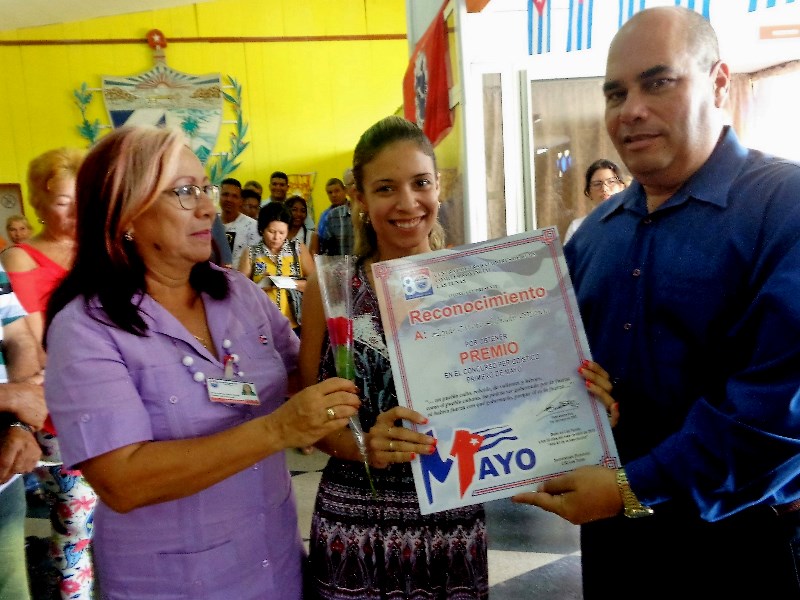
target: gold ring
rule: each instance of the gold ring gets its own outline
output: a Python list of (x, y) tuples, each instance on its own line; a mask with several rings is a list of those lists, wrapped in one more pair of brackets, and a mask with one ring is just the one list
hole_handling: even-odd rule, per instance
[(336, 414), (334, 410), (334, 409), (329, 407), (326, 411), (328, 416), (330, 419), (334, 419), (336, 418)]
[(389, 451), (393, 451), (393, 442), (391, 439), (389, 442)]

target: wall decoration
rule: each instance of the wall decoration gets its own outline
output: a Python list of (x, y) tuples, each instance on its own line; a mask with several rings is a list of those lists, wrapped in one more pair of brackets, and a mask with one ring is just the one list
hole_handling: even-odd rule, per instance
[(103, 95), (110, 122), (114, 128), (126, 125), (146, 125), (171, 128), (180, 127), (187, 136), (191, 148), (204, 164), (212, 153), (221, 125), (223, 104), (221, 88), (221, 78), (219, 74), (210, 74), (199, 76), (189, 75), (175, 70), (164, 64), (156, 64), (152, 69), (139, 75), (124, 77), (106, 76), (102, 78)]
[(453, 116), (450, 106), (449, 92), (451, 79), (448, 35), (444, 12), (447, 2), (446, 0), (429, 27), (419, 40), (410, 59), (403, 81), (404, 114), (405, 118), (417, 124), (424, 132), (434, 146), (446, 136), (453, 126)]
[[(316, 172), (309, 173), (287, 174), (289, 180), (287, 196), (300, 195), (310, 204), (312, 200), (312, 192), (315, 182)], [(310, 205), (308, 210), (311, 210)]]
[[(685, 0), (685, 7), (691, 10), (695, 10), (699, 7), (695, 4), (702, 5), (702, 14), (706, 19), (710, 19), (710, 0), (702, 0), (697, 2), (694, 0)], [(676, 6), (684, 6), (684, 0), (676, 0)]]
[(576, 50), (591, 49), (592, 33), (592, 19), (594, 4), (594, 0), (577, 0), (577, 7), (574, 0), (570, 0), (569, 5), (569, 26), (566, 51), (571, 52), (574, 44)]
[[(126, 125), (143, 125), (180, 128), (186, 136), (190, 146), (202, 163), (209, 166), (209, 178), (217, 184), (241, 166), (237, 159), (250, 143), (243, 141), (249, 127), (243, 119), (241, 85), (231, 76), (226, 77), (228, 85), (223, 87), (220, 74), (192, 75), (175, 70), (167, 65), (164, 49), (167, 45), (166, 37), (158, 29), (148, 31), (147, 42), (154, 51), (154, 66), (148, 71), (132, 76), (102, 76), (102, 87), (98, 89), (89, 88), (86, 83), (72, 92), (83, 119), (77, 130), (91, 145), (96, 142), (103, 127), (98, 120), (89, 123), (86, 113), (94, 91), (101, 91), (111, 127)], [(213, 154), (223, 120), (223, 102), (231, 103), (236, 117), (228, 151)], [(233, 89), (232, 93), (225, 92), (225, 87)]]
[[(617, 8), (617, 27), (621, 28), (623, 24), (637, 13), (648, 8), (646, 0), (568, 0), (568, 11), (566, 35), (566, 52), (590, 50), (592, 46), (593, 23), (595, 7), (599, 11), (607, 10), (615, 3)], [(542, 54), (551, 52), (551, 16), (553, 0), (528, 0), (527, 11), (528, 55)], [(699, 13), (706, 19), (711, 20), (712, 0), (674, 0), (674, 4)], [(751, 13), (761, 9), (771, 9), (782, 3), (800, 5), (800, 0), (748, 0), (746, 10)], [(715, 9), (729, 13), (743, 10), (743, 4), (731, 2), (731, 0), (717, 0), (713, 4)], [(563, 7), (557, 1), (557, 11)]]
[[(750, 0), (748, 10), (748, 12), (754, 12), (761, 8), (773, 8), (778, 4), (778, 0)], [(791, 4), (795, 2), (795, 0), (782, 0), (782, 3), (787, 4)]]
[[(535, 54), (550, 53), (551, 25), (551, 4), (546, 0), (529, 0), (528, 7), (528, 47), (529, 55), (534, 55), (534, 45), (536, 48)], [(536, 23), (536, 28), (534, 33), (534, 20)]]
[[(528, 0), (528, 54), (533, 55), (533, 47), (536, 46), (536, 54), (541, 54), (545, 52), (550, 52), (550, 3), (546, 0)], [(536, 20), (536, 30), (534, 33), (533, 24)], [(546, 7), (547, 14), (544, 13)]]
[(223, 96), (225, 100), (232, 104), (236, 115), (234, 130), (230, 137), (229, 144), (229, 151), (218, 156), (216, 161), (211, 164), (209, 171), (209, 177), (212, 183), (219, 185), (222, 181), (237, 169), (240, 165), (236, 160), (250, 143), (243, 141), (248, 129), (248, 124), (243, 120), (242, 105), (242, 91), (241, 84), (233, 77), (227, 76), (228, 83), (233, 89), (233, 95), (223, 91)]
[(73, 95), (75, 99), (75, 103), (81, 113), (82, 123), (77, 127), (79, 134), (89, 142), (89, 146), (93, 145), (98, 138), (102, 126), (97, 118), (92, 123), (87, 119), (86, 112), (93, 97), (93, 93), (84, 81), (80, 88), (73, 91)]

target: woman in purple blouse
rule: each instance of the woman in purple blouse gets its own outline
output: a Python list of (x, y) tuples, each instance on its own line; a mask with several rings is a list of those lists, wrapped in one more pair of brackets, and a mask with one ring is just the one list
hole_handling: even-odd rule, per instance
[[(235, 271), (220, 269), (208, 262), (217, 191), (179, 132), (147, 128), (121, 128), (105, 136), (89, 153), (77, 177), (78, 245), (74, 268), (53, 295), (47, 314), (47, 364), (46, 399), (60, 436), (64, 464), (81, 469), (101, 499), (95, 514), (94, 549), (100, 594), (104, 598), (301, 599), (301, 566), (304, 554), (283, 450), (308, 445), (344, 426), (359, 404), (354, 384), (342, 379), (330, 379), (287, 398), (288, 377), (297, 364), (298, 342), (287, 321), (257, 286)], [(242, 393), (246, 384), (256, 395)]]

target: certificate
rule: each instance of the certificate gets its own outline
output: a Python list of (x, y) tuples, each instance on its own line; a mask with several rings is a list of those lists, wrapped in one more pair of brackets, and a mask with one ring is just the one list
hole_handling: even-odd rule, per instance
[(284, 289), (297, 289), (297, 285), (296, 281), (293, 277), (285, 276), (269, 276), (269, 278), (276, 287)]
[(411, 462), (422, 514), (530, 492), (541, 482), (584, 465), (620, 466), (604, 405), (589, 393), (577, 369), (590, 354), (560, 242), (554, 227), (485, 242), (377, 263), (372, 268), (399, 402), (428, 417), (429, 423), (412, 428), (438, 438), (436, 453)]

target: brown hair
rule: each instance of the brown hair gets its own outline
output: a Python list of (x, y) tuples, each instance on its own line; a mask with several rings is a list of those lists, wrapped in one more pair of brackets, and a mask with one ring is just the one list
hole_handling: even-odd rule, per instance
[[(53, 294), (47, 310), (47, 327), (57, 312), (73, 299), (82, 295), (86, 300), (97, 297), (102, 305), (107, 321), (126, 331), (142, 335), (148, 330), (138, 306), (146, 289), (145, 268), (134, 244), (124, 236), (135, 219), (149, 208), (174, 179), (177, 173), (180, 153), (187, 144), (183, 133), (179, 130), (127, 126), (116, 129), (102, 138), (88, 153), (77, 175), (77, 250), (73, 268)], [(205, 260), (193, 266), (189, 282), (195, 290), (208, 292), (214, 298), (224, 298), (229, 290), (224, 272), (213, 269)]]
[[(174, 178), (177, 158), (185, 144), (185, 138), (179, 130), (162, 129), (146, 127), (122, 127), (110, 133), (100, 140), (87, 157), (78, 179), (78, 195), (84, 206), (89, 203), (93, 204), (93, 210), (103, 212), (103, 225), (104, 245), (113, 263), (122, 264), (128, 261), (126, 252), (132, 245), (123, 245), (124, 234), (131, 226), (133, 221), (153, 204), (163, 190)], [(81, 237), (93, 235), (82, 227), (79, 219), (79, 233)]]
[[(370, 163), (380, 152), (393, 143), (401, 141), (410, 141), (417, 145), (418, 149), (433, 160), (434, 172), (438, 180), (435, 152), (430, 141), (416, 124), (398, 116), (389, 116), (379, 121), (366, 130), (361, 136), (354, 151), (352, 171), (356, 187), (363, 194), (363, 172), (365, 165)], [(353, 206), (352, 215), (355, 236), (354, 254), (362, 258), (372, 255), (377, 249), (377, 237), (372, 224), (362, 218), (360, 212)], [(443, 228), (437, 219), (429, 234), (429, 241), (432, 251), (445, 247), (445, 236)]]

